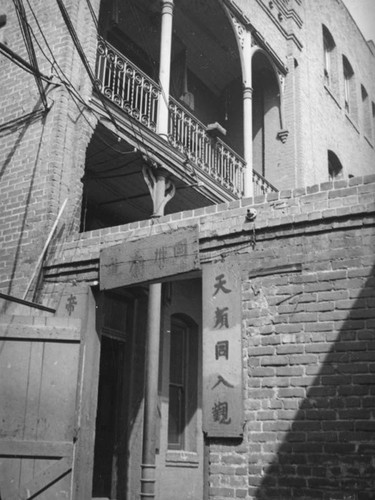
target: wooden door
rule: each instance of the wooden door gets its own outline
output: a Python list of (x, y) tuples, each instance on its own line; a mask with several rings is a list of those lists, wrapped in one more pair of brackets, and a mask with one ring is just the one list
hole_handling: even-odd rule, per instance
[(31, 498), (39, 500), (66, 500), (71, 498), (71, 476), (74, 445), (76, 438), (76, 405), (80, 339), (80, 320), (69, 318), (20, 316), (4, 317), (0, 321), (0, 494), (1, 500), (25, 500)]

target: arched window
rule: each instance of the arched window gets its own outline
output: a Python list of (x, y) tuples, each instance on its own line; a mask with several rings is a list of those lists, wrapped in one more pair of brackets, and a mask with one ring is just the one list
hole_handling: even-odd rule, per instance
[(344, 99), (345, 109), (346, 113), (357, 120), (357, 115), (358, 113), (356, 96), (355, 79), (354, 72), (350, 63), (348, 59), (343, 54), (343, 64), (344, 86)]
[(342, 178), (343, 176), (343, 168), (341, 163), (337, 156), (333, 151), (329, 150), (328, 153), (328, 168), (329, 180), (333, 181), (334, 180), (338, 180)]
[(196, 425), (193, 425), (198, 403), (198, 336), (197, 325), (187, 316), (175, 314), (171, 319), (170, 350), (169, 391), (168, 436), (168, 448), (176, 450), (185, 450), (194, 451), (196, 446), (196, 441), (195, 437), (196, 429)]
[(323, 51), (324, 61), (323, 59), (324, 67), (324, 82), (326, 86), (332, 90), (336, 91), (338, 82), (337, 77), (337, 54), (336, 45), (334, 40), (330, 32), (324, 24), (322, 28), (323, 34)]
[(362, 109), (362, 110), (364, 133), (367, 138), (371, 140), (372, 131), (371, 122), (371, 112), (369, 99), (368, 94), (364, 86), (362, 84), (361, 87)]

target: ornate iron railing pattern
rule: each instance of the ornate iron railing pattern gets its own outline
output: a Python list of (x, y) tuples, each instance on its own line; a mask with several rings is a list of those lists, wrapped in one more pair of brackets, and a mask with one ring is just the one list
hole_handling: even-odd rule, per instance
[(253, 196), (265, 195), (265, 194), (274, 192), (278, 192), (278, 189), (269, 182), (263, 176), (253, 169)]
[(204, 171), (206, 172), (220, 184), (231, 191), (240, 198), (243, 194), (244, 184), (244, 174), (245, 164), (244, 160), (222, 141), (218, 138), (214, 139), (209, 135), (205, 126), (185, 108), (173, 98), (170, 98), (169, 105), (169, 139), (171, 144), (186, 155), (188, 159), (193, 162)]
[[(207, 127), (200, 122), (196, 117), (174, 99), (170, 97), (169, 106), (169, 140), (171, 145), (186, 155), (188, 159), (217, 182), (239, 198), (244, 195), (245, 161), (220, 139), (211, 137), (207, 131)], [(106, 41), (99, 37), (97, 46), (96, 85), (97, 90), (131, 116), (153, 131), (156, 131), (157, 110), (159, 98), (161, 91), (158, 85), (135, 65)], [(254, 170), (253, 177), (254, 195), (277, 191), (267, 180)]]
[(97, 54), (96, 81), (97, 89), (118, 106), (123, 109), (131, 116), (152, 130), (156, 130), (157, 107), (160, 93), (160, 87), (123, 55), (108, 43), (101, 38), (98, 39)]

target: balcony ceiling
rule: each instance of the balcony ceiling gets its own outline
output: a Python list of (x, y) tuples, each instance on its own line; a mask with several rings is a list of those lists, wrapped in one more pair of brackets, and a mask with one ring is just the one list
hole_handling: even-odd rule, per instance
[[(82, 180), (85, 186), (85, 198), (86, 210), (95, 215), (86, 230), (112, 225), (118, 225), (135, 221), (149, 219), (153, 211), (152, 200), (142, 173), (142, 168), (145, 164), (143, 157), (134, 147), (125, 140), (121, 140), (112, 132), (105, 127), (99, 124), (91, 140), (86, 153), (86, 164), (85, 175)], [(176, 187), (176, 194), (166, 206), (165, 214), (207, 206), (212, 203), (209, 199), (191, 185), (184, 183), (171, 174), (169, 178), (173, 181)]]
[[(233, 30), (219, 0), (175, 0), (173, 28), (174, 36), (172, 47), (172, 60), (186, 49), (188, 68), (208, 87), (218, 95), (235, 79), (240, 75), (240, 62), (238, 50)], [(124, 33), (151, 58), (155, 61), (159, 61), (160, 27), (160, 3), (153, 0), (127, 0), (121, 3), (118, 28)]]

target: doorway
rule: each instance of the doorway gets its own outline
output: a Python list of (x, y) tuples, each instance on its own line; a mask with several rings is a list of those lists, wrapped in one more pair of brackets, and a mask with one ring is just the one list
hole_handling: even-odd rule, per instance
[(201, 279), (191, 279), (169, 283), (163, 314), (160, 377), (160, 428), (159, 451), (157, 458), (157, 500), (193, 500), (204, 497), (204, 444), (202, 426), (201, 378), (202, 362), (201, 356), (202, 324)]
[(101, 341), (100, 372), (98, 396), (98, 407), (96, 419), (96, 433), (94, 453), (93, 492), (93, 497), (115, 498), (121, 500), (126, 500), (121, 492), (125, 490), (120, 485), (122, 476), (118, 473), (119, 469), (126, 470), (126, 450), (122, 444), (126, 435), (126, 424), (121, 397), (124, 392), (124, 374), (125, 342), (103, 335)]
[[(139, 411), (139, 398), (136, 406), (134, 396), (134, 385), (143, 385), (143, 378), (139, 382), (134, 375), (135, 350), (134, 342), (139, 324), (136, 313), (140, 302), (132, 293), (123, 291), (116, 293), (106, 293), (101, 295), (98, 301), (98, 328), (100, 336), (100, 353), (97, 407), (95, 431), (94, 458), (92, 490), (93, 498), (125, 500), (129, 497), (130, 440), (134, 424), (134, 412)], [(143, 372), (143, 366), (139, 366), (139, 373)]]

